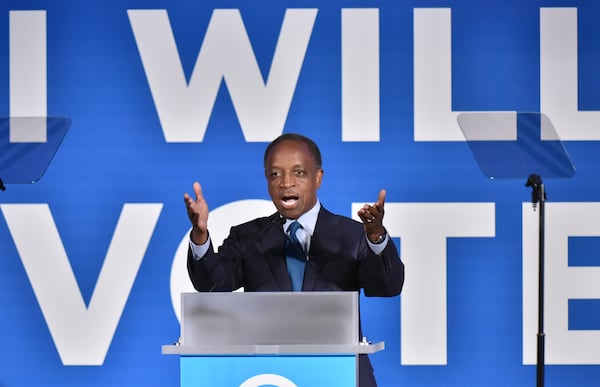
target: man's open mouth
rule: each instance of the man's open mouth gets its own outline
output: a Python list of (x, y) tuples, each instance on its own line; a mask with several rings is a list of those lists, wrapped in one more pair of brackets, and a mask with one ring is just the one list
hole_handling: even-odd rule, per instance
[(299, 197), (295, 195), (284, 195), (286, 196), (282, 196), (281, 201), (282, 205), (286, 208), (289, 208), (295, 206), (298, 201)]

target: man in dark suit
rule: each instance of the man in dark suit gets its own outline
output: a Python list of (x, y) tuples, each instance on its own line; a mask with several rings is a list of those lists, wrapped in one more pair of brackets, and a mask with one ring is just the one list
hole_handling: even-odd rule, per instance
[[(365, 204), (357, 213), (363, 223), (326, 211), (316, 196), (322, 181), (323, 172), (320, 152), (316, 144), (307, 137), (296, 134), (284, 134), (269, 144), (264, 155), (264, 167), (270, 196), (277, 210), (275, 214), (232, 227), (229, 235), (215, 253), (209, 237), (207, 222), (209, 211), (199, 183), (194, 183), (195, 200), (185, 193), (184, 199), (192, 227), (187, 265), (191, 281), (198, 291), (232, 291), (242, 287), (247, 291), (364, 291), (365, 296), (394, 296), (400, 294), (404, 280), (404, 266), (383, 225), (385, 190), (381, 190), (377, 201), (372, 205)], [(289, 271), (296, 261), (286, 260), (286, 244), (292, 237), (286, 234), (294, 220), (301, 224), (295, 234), (301, 245), (300, 250), (305, 252), (299, 280)], [(368, 357), (361, 354), (359, 364), (359, 387), (372, 387), (376, 384)]]

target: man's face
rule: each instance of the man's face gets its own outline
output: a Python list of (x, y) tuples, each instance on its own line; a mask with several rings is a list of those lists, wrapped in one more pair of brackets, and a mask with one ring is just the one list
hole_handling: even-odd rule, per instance
[(287, 140), (276, 145), (268, 155), (265, 172), (268, 184), (268, 190), (272, 200), (281, 215), (290, 219), (296, 219), (311, 209), (316, 203), (317, 199), (316, 192), (322, 183), (323, 169), (318, 169), (310, 153), (307, 145), (301, 141)]

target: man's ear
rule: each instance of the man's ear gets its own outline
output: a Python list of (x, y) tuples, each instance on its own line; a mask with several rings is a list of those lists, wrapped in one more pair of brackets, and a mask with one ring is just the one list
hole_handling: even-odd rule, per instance
[(318, 187), (320, 187), (324, 173), (324, 170), (322, 169), (318, 169), (316, 174), (317, 186)]

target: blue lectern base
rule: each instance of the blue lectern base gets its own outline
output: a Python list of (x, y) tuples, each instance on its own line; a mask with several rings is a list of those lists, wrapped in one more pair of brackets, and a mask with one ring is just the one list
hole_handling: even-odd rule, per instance
[(357, 358), (355, 354), (348, 355), (283, 355), (255, 356), (249, 355), (243, 356), (181, 356), (180, 360), (181, 372), (181, 387), (190, 387), (207, 386), (216, 387), (248, 387), (269, 386), (284, 387), (317, 386), (340, 387), (355, 387), (357, 383)]

